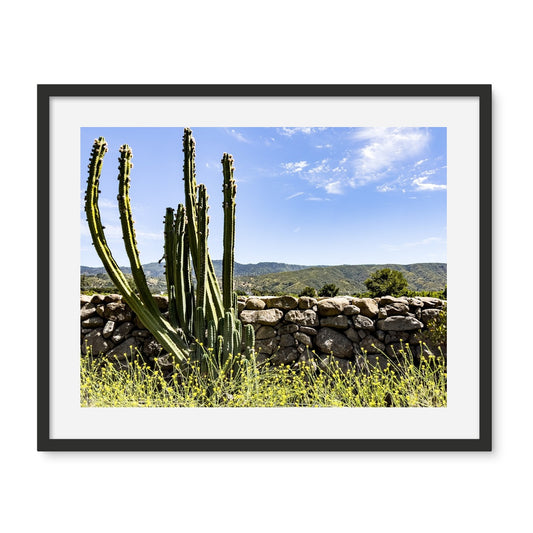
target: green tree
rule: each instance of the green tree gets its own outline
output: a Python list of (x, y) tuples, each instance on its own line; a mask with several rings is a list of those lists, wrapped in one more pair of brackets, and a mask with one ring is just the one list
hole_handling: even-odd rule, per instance
[(340, 289), (334, 285), (336, 284), (324, 284), (322, 288), (318, 291), (318, 296), (327, 297), (334, 297), (338, 294), (339, 290)]
[(307, 286), (299, 293), (299, 296), (302, 296), (315, 297), (317, 296), (317, 292), (315, 288)]
[(396, 297), (402, 295), (407, 289), (408, 283), (401, 272), (388, 268), (375, 271), (364, 283), (370, 293), (371, 297), (379, 297), (388, 295)]

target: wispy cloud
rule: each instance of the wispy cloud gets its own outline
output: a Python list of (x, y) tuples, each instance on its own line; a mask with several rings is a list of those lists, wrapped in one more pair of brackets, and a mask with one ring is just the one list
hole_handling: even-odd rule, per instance
[(292, 162), (282, 163), (281, 166), (285, 169), (287, 173), (298, 173), (308, 166), (308, 162), (306, 161), (300, 161), (296, 162)]
[(334, 181), (326, 184), (324, 188), (325, 188), (326, 192), (330, 194), (341, 194), (343, 193), (343, 189), (341, 181)]
[(316, 145), (316, 148), (319, 149), (329, 149), (333, 147), (331, 144), (324, 144), (322, 145)]
[(286, 200), (290, 200), (300, 196), (304, 194), (304, 192), (298, 192), (296, 193), (291, 195), (285, 198)]
[(448, 185), (428, 182), (426, 181), (440, 169), (430, 169), (423, 172), (416, 177), (412, 179), (412, 184), (415, 191), (427, 191), (446, 190)]
[(320, 131), (327, 129), (324, 127), (283, 127), (277, 131), (282, 135), (290, 137), (297, 133), (305, 134), (308, 135)]
[(226, 129), (226, 132), (230, 135), (236, 139), (241, 142), (247, 143), (251, 143), (251, 141), (242, 134), (234, 129)]
[(355, 141), (365, 141), (364, 145), (359, 149), (354, 164), (354, 174), (350, 182), (351, 186), (363, 185), (368, 182), (380, 180), (394, 172), (402, 164), (422, 153), (428, 145), (430, 137), (426, 128), (365, 128), (354, 133)]
[(304, 200), (309, 201), (332, 201), (328, 198), (320, 197), (308, 197)]

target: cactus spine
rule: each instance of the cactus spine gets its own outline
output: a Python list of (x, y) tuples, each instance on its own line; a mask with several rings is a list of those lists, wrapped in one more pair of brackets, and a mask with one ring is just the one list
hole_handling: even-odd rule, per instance
[[(118, 200), (123, 237), (138, 295), (132, 290), (113, 257), (105, 239), (98, 204), (99, 184), (104, 156), (108, 146), (103, 137), (95, 140), (90, 157), (85, 206), (89, 227), (95, 248), (108, 274), (126, 302), (165, 349), (176, 357), (178, 363), (184, 363), (189, 356), (200, 362), (202, 372), (207, 368), (207, 349), (212, 349), (218, 363), (224, 364), (230, 356), (240, 353), (242, 342), (247, 356), (253, 353), (254, 334), (252, 326), (243, 329), (237, 314), (237, 299), (233, 290), (235, 230), (235, 203), (236, 189), (232, 155), (224, 154), (222, 161), (224, 184), (224, 239), (222, 292), (219, 286), (208, 250), (208, 196), (204, 184), (196, 186), (195, 163), (195, 144), (191, 130), (186, 128), (183, 135), (185, 205), (179, 204), (175, 213), (173, 208), (167, 208), (164, 220), (164, 246), (165, 272), (169, 302), (168, 320), (160, 312), (149, 290), (142, 267), (137, 246), (129, 195), (132, 152), (128, 144), (120, 147)], [(192, 281), (191, 260), (196, 279), (196, 289)]]

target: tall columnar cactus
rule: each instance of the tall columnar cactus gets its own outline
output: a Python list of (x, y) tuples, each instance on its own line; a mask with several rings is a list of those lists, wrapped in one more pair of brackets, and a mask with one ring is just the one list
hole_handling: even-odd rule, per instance
[[(85, 207), (90, 231), (97, 252), (113, 282), (128, 304), (163, 347), (175, 356), (178, 363), (183, 363), (189, 358), (199, 361), (202, 369), (206, 369), (206, 355), (213, 353), (218, 363), (225, 364), (231, 354), (236, 356), (244, 343), (243, 355), (250, 356), (253, 352), (254, 337), (253, 326), (243, 328), (237, 316), (237, 302), (233, 287), (235, 228), (235, 203), (236, 189), (232, 155), (224, 154), (222, 161), (224, 181), (224, 239), (222, 292), (219, 286), (208, 250), (208, 198), (205, 186), (196, 184), (195, 165), (195, 144), (191, 130), (186, 128), (183, 135), (185, 205), (178, 205), (177, 210), (167, 208), (164, 221), (164, 243), (165, 271), (169, 301), (168, 319), (161, 314), (149, 290), (139, 258), (129, 196), (132, 151), (128, 145), (121, 146), (119, 161), (119, 209), (124, 241), (137, 293), (132, 290), (113, 257), (105, 239), (98, 206), (99, 184), (104, 156), (108, 146), (103, 137), (95, 140), (90, 158)], [(192, 279), (191, 262), (196, 276), (196, 291)]]

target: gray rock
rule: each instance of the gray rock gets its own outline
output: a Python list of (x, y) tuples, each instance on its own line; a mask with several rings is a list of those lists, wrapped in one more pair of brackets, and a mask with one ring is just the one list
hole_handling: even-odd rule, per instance
[(80, 313), (80, 318), (81, 320), (85, 320), (91, 317), (96, 314), (96, 307), (95, 305), (91, 303), (87, 303), (81, 308)]
[(337, 329), (347, 329), (350, 325), (348, 317), (344, 315), (338, 315), (336, 316), (327, 316), (320, 319), (320, 323), (321, 327), (329, 327)]
[(103, 331), (102, 333), (104, 338), (109, 338), (112, 334), (115, 328), (115, 322), (111, 321), (107, 321), (104, 326)]
[(148, 339), (143, 342), (142, 351), (143, 355), (154, 358), (160, 355), (162, 351), (162, 346), (154, 339)]
[(377, 319), (382, 319), (387, 318), (387, 310), (386, 312), (385, 308), (379, 308), (378, 315)]
[(390, 363), (390, 359), (386, 356), (382, 354), (370, 354), (368, 355), (357, 355), (355, 361), (358, 371), (365, 373), (370, 373), (373, 367), (380, 367), (383, 371)]
[(238, 300), (237, 305), (237, 306), (238, 313), (242, 313), (240, 312), (243, 311), (245, 307), (245, 302), (241, 300)]
[(388, 317), (392, 316), (403, 315), (408, 314), (410, 310), (409, 307), (406, 303), (391, 303), (393, 304), (388, 304), (383, 307)]
[(255, 344), (255, 348), (258, 353), (266, 354), (271, 355), (278, 346), (278, 339), (275, 337), (263, 340), (256, 340)]
[(294, 309), (298, 307), (298, 298), (290, 296), (281, 296), (279, 297), (273, 297), (266, 299), (267, 308), (273, 308), (285, 310), (290, 310)]
[(261, 310), (265, 308), (266, 306), (266, 302), (258, 298), (250, 298), (246, 300), (246, 305), (245, 303), (244, 309), (251, 310)]
[(378, 329), (386, 331), (407, 331), (419, 329), (423, 328), (423, 323), (419, 321), (414, 317), (402, 316), (392, 316), (394, 317), (389, 317), (383, 320), (378, 320), (377, 325)]
[(376, 330), (375, 329), (374, 322), (369, 318), (365, 316), (361, 315), (359, 315), (355, 317), (354, 316), (353, 321), (354, 327), (357, 329), (362, 329), (372, 331)]
[(385, 337), (386, 337), (386, 333), (384, 332), (385, 331), (380, 330), (376, 331), (376, 336), (380, 341), (384, 341)]
[(421, 321), (426, 325), (432, 320), (438, 317), (441, 311), (438, 309), (423, 309), (421, 312)]
[(369, 318), (373, 318), (377, 316), (378, 312), (378, 306), (375, 300), (370, 298), (352, 298), (352, 304), (358, 306), (361, 314)]
[(360, 339), (358, 332), (355, 329), (350, 327), (350, 328), (345, 331), (344, 333), (347, 337), (349, 339), (353, 342), (359, 343)]
[(98, 315), (103, 318), (105, 318), (105, 304), (101, 303), (96, 306), (96, 310)]
[(279, 329), (279, 334), (281, 335), (294, 333), (299, 330), (299, 326), (295, 324), (288, 324), (281, 326)]
[(294, 338), (299, 342), (306, 346), (312, 346), (312, 341), (310, 336), (300, 331), (294, 334)]
[(104, 296), (104, 303), (117, 302), (121, 301), (122, 300), (122, 296), (119, 294), (115, 294), (108, 294)]
[(276, 336), (276, 331), (273, 327), (269, 326), (260, 326), (256, 332), (255, 335), (256, 340), (262, 340), (271, 338)]
[(418, 297), (419, 300), (423, 303), (424, 307), (424, 309), (431, 308), (442, 308), (444, 304), (444, 301), (436, 298), (428, 297)]
[(104, 303), (105, 297), (104, 295), (96, 294), (94, 294), (91, 299), (91, 302), (96, 305)]
[(134, 328), (134, 324), (130, 322), (125, 322), (115, 327), (114, 333), (112, 337), (113, 342), (118, 343), (122, 342), (126, 337)]
[(376, 338), (371, 335), (367, 335), (359, 344), (360, 348), (370, 354), (385, 352), (385, 344), (381, 342)]
[(119, 345), (110, 350), (105, 354), (106, 358), (111, 359), (122, 360), (127, 359), (131, 359), (132, 355), (135, 355), (135, 350), (138, 345), (136, 338), (129, 338), (123, 342)]
[(348, 316), (352, 316), (355, 315), (360, 314), (360, 308), (356, 306), (351, 304), (349, 305), (348, 305), (344, 308), (343, 313)]
[(393, 332), (386, 333), (384, 340), (385, 343), (387, 344), (395, 342), (406, 342), (410, 340), (411, 334), (407, 331), (391, 331)]
[(288, 347), (295, 346), (296, 344), (295, 338), (294, 336), (289, 334), (284, 334), (286, 335), (281, 335), (280, 340), (280, 347)]
[(81, 308), (85, 305), (91, 302), (92, 298), (92, 296), (88, 295), (80, 295), (80, 308)]
[(333, 370), (338, 369), (345, 374), (354, 369), (354, 363), (348, 360), (325, 354), (318, 354), (316, 359), (318, 366), (321, 370)]
[(388, 305), (401, 304), (408, 305), (409, 302), (407, 298), (403, 297), (382, 296), (379, 301), (379, 306), (383, 307)]
[(243, 310), (241, 313), (240, 318), (243, 325), (248, 324), (257, 323), (263, 325), (268, 325), (272, 326), (277, 324), (283, 317), (283, 312), (278, 309), (266, 309), (262, 310)]
[(333, 329), (325, 327), (320, 329), (316, 337), (315, 342), (317, 346), (322, 352), (334, 355), (334, 356), (342, 358), (348, 358), (352, 356), (352, 342), (344, 335)]
[(358, 330), (357, 332), (360, 338), (360, 339), (364, 339), (369, 333), (367, 333), (367, 330), (366, 330), (360, 329), (362, 330)]
[(307, 309), (311, 309), (313, 306), (317, 304), (317, 302), (316, 298), (305, 296), (303, 296), (299, 298), (298, 303), (298, 308), (303, 310)]
[(108, 320), (112, 320), (116, 322), (121, 322), (130, 321), (132, 318), (132, 312), (124, 303), (120, 302), (109, 302), (105, 307), (104, 315)]
[(86, 354), (89, 348), (93, 356), (97, 356), (99, 354), (107, 352), (113, 345), (113, 343), (103, 338), (102, 331), (100, 330), (93, 330), (91, 333), (87, 334), (83, 340), (81, 349), (83, 354)]
[(315, 311), (310, 309), (306, 310), (292, 310), (287, 312), (284, 319), (288, 322), (292, 322), (301, 326), (318, 326), (319, 322), (318, 317)]
[(317, 330), (308, 326), (300, 326), (299, 329), (299, 331), (307, 335), (314, 336), (318, 334)]
[(148, 330), (144, 329), (139, 329), (141, 330), (134, 330), (131, 334), (132, 337), (139, 338), (146, 338), (150, 336), (150, 332)]
[(153, 295), (153, 297), (160, 311), (166, 311), (168, 308), (168, 298), (162, 295)]
[(300, 355), (296, 349), (292, 347), (284, 347), (279, 350), (275, 353), (271, 359), (272, 364), (279, 365), (287, 365), (295, 362), (299, 359)]
[(334, 298), (328, 298), (321, 300), (319, 300), (317, 305), (318, 309), (318, 313), (322, 316), (334, 316), (343, 313), (345, 306), (350, 305), (350, 301), (346, 298), (342, 298), (336, 297)]
[(81, 323), (83, 327), (88, 328), (94, 328), (99, 327), (104, 325), (104, 319), (100, 317), (97, 316), (93, 316), (82, 321)]

